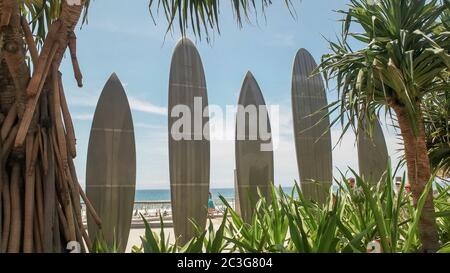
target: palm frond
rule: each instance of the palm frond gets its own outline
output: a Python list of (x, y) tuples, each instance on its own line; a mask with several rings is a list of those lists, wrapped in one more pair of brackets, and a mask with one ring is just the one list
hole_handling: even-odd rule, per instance
[(446, 178), (450, 177), (450, 94), (448, 91), (450, 87), (449, 84), (448, 79), (445, 79), (436, 87), (437, 91), (426, 96), (422, 104), (424, 115), (425, 130), (427, 137), (427, 145), (429, 152), (430, 162), (433, 168), (438, 171), (439, 175)]
[[(37, 45), (41, 46), (50, 25), (54, 20), (58, 19), (61, 11), (62, 2), (66, 0), (25, 0), (20, 2), (20, 7), (22, 15), (25, 16), (31, 27), (31, 29), (35, 37)], [(87, 23), (88, 10), (91, 0), (82, 0), (84, 3), (84, 10), (83, 15), (82, 24)]]
[[(335, 122), (339, 121), (344, 129), (343, 135), (350, 128), (358, 128), (358, 124), (364, 124), (363, 120), (384, 113), (391, 116), (392, 106), (399, 105), (407, 111), (412, 128), (417, 135), (418, 129), (416, 118), (421, 113), (420, 102), (426, 94), (434, 92), (432, 88), (437, 78), (449, 68), (450, 55), (445, 47), (447, 42), (447, 35), (440, 31), (444, 25), (440, 19), (446, 7), (440, 1), (382, 0), (377, 1), (361, 0), (351, 0), (348, 10), (337, 11), (344, 16), (341, 38), (329, 42), (330, 53), (324, 55), (316, 73), (322, 72), (327, 80), (336, 80), (340, 107), (334, 107), (337, 116)], [(349, 43), (361, 45), (361, 49), (355, 50), (350, 48)], [(362, 32), (351, 32), (355, 28), (362, 29)]]
[[(155, 23), (154, 9), (158, 14), (161, 9), (168, 23), (167, 29), (167, 33), (172, 30), (177, 23), (182, 36), (186, 36), (186, 32), (190, 29), (194, 35), (201, 39), (203, 32), (209, 42), (212, 33), (216, 32), (220, 34), (219, 16), (220, 12), (220, 2), (223, 3), (225, 1), (213, 0), (149, 0), (149, 7), (150, 14)], [(239, 27), (243, 27), (243, 21), (250, 22), (253, 15), (257, 20), (259, 12), (264, 15), (266, 9), (272, 4), (272, 0), (260, 0), (259, 5), (257, 0), (230, 0), (234, 16)], [(283, 0), (292, 16), (295, 17), (295, 11), (292, 0)]]

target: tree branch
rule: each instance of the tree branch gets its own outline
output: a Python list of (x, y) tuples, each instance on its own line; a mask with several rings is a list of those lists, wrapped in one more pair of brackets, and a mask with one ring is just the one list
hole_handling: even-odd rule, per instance
[[(58, 69), (60, 65), (67, 47), (68, 47), (70, 35), (74, 30), (76, 25), (80, 18), (84, 3), (84, 0), (72, 1), (65, 0), (62, 4), (62, 9), (59, 21), (60, 27), (56, 25), (52, 31), (52, 33), (49, 32), (43, 47), (47, 47), (46, 52), (50, 52), (50, 47), (52, 51), (57, 47), (54, 57), (41, 53), (37, 69), (34, 71), (33, 76), (27, 88), (27, 92), (30, 96), (34, 96), (28, 102), (26, 108), (25, 113), (20, 125), (19, 130), (15, 143), (15, 148), (23, 145), (24, 140), (30, 126), (37, 103), (45, 80), (50, 76), (46, 70), (49, 66), (50, 63)], [(56, 35), (54, 37), (49, 35)]]

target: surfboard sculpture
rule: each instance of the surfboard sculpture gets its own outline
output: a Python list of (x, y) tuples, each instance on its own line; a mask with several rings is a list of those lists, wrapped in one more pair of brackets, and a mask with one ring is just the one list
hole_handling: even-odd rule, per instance
[(134, 132), (131, 112), (127, 97), (121, 83), (115, 72), (109, 79), (104, 87), (98, 102), (94, 116), (89, 141), (86, 171), (86, 189), (88, 197), (102, 221), (102, 229), (100, 233), (95, 222), (89, 215), (87, 219), (89, 234), (94, 238), (105, 239), (111, 247), (115, 240), (120, 252), (124, 252), (126, 248), (131, 224), (135, 193), (136, 175), (136, 157)]
[(239, 199), (239, 195), (237, 179), (237, 172), (238, 171), (234, 170), (234, 193), (235, 197), (234, 204), (234, 208), (235, 212), (239, 215), (241, 214), (240, 211), (239, 205), (240, 203)]
[(178, 42), (174, 51), (171, 64), (169, 87), (169, 158), (171, 198), (174, 228), (179, 243), (184, 244), (195, 235), (195, 229), (190, 220), (194, 221), (201, 227), (206, 227), (208, 196), (210, 181), (210, 150), (208, 113), (202, 114), (208, 105), (206, 82), (200, 56), (194, 44), (189, 39), (185, 38)]
[[(264, 197), (269, 198), (269, 188), (274, 179), (274, 168), (272, 139), (270, 123), (267, 108), (261, 91), (255, 79), (249, 71), (245, 77), (242, 87), (238, 104), (236, 127), (236, 140), (235, 144), (237, 187), (240, 214), (247, 223), (251, 222), (255, 205), (259, 198), (258, 193), (258, 187)], [(265, 129), (260, 125), (264, 125)]]
[(300, 49), (295, 57), (292, 82), (292, 102), (294, 129), (296, 151), (300, 180), (302, 191), (306, 198), (322, 203), (326, 200), (332, 181), (332, 153), (331, 134), (327, 129), (330, 124), (329, 118), (325, 118), (320, 121), (328, 111), (326, 110), (319, 111), (327, 105), (327, 100), (324, 85), (320, 75), (311, 76), (312, 72), (317, 66), (311, 54), (306, 49)]
[(359, 126), (359, 135), (357, 143), (358, 153), (358, 162), (361, 177), (370, 184), (375, 185), (382, 179), (388, 165), (388, 154), (387, 147), (382, 129), (378, 119), (374, 121), (371, 138), (368, 133), (364, 129), (365, 126)]

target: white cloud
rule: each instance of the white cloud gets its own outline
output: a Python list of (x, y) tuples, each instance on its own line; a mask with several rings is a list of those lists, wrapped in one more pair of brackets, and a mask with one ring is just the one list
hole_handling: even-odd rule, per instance
[[(167, 115), (167, 108), (165, 107), (159, 106), (149, 101), (142, 99), (130, 96), (127, 97), (129, 102), (131, 110), (145, 113), (159, 115)], [(89, 94), (77, 92), (77, 93), (71, 91), (69, 96), (68, 94), (68, 102), (71, 107), (90, 107), (95, 108), (97, 104), (99, 97), (100, 92), (96, 92), (93, 94)]]
[(84, 121), (89, 121), (93, 119), (93, 114), (87, 113), (82, 113), (80, 114), (74, 114), (73, 116), (73, 120)]
[(275, 33), (271, 39), (267, 40), (266, 45), (272, 47), (281, 47), (294, 48), (298, 46), (298, 44), (295, 40), (295, 34), (291, 33)]
[(68, 92), (67, 95), (67, 100), (70, 107), (94, 107), (96, 106), (98, 101), (99, 95), (87, 94), (89, 93), (81, 92)]
[(128, 99), (132, 110), (147, 113), (159, 115), (167, 115), (168, 109), (165, 107), (158, 106), (150, 102), (145, 100), (132, 97), (129, 97)]

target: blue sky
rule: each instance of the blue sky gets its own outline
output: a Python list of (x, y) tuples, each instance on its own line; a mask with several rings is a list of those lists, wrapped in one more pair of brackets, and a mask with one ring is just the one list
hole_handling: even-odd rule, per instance
[[(172, 51), (180, 36), (177, 30), (165, 37), (166, 23), (162, 15), (157, 18), (157, 25), (153, 24), (148, 9), (148, 0), (121, 1), (117, 0), (96, 0), (91, 3), (88, 24), (77, 30), (78, 56), (84, 79), (84, 87), (80, 89), (76, 87), (71, 65), (67, 55), (62, 68), (66, 93), (76, 129), (78, 154), (76, 165), (80, 181), (84, 184), (87, 147), (92, 118), (100, 92), (111, 73), (116, 72), (124, 85), (131, 104), (135, 126), (137, 157), (137, 188), (142, 189), (157, 189), (169, 187), (167, 128), (168, 81)], [(258, 25), (245, 25), (243, 29), (238, 28), (233, 18), (228, 1), (221, 1), (221, 35), (216, 35), (211, 45), (204, 41), (195, 40), (203, 61), (208, 89), (209, 103), (223, 106), (236, 104), (244, 75), (249, 69), (254, 74), (262, 90), (267, 104), (280, 106), (280, 127), (281, 139), (279, 147), (275, 152), (275, 183), (290, 186), (298, 176), (293, 139), (290, 93), (293, 59), (298, 49), (303, 47), (310, 51), (317, 61), (328, 51), (326, 38), (334, 39), (342, 27), (338, 21), (342, 17), (332, 11), (345, 8), (346, 1), (326, 0), (294, 1), (298, 18), (294, 21), (282, 1), (276, 1), (267, 11), (267, 21), (260, 17)], [(233, 187), (234, 143), (230, 141), (212, 141), (211, 146), (211, 187)], [(356, 149), (353, 136), (349, 134), (333, 152), (335, 172), (339, 169), (345, 170), (347, 166), (357, 169)], [(392, 157), (398, 157), (395, 135), (386, 132), (387, 143)], [(339, 127), (332, 130), (333, 143), (340, 136)], [(329, 92), (329, 99), (333, 98), (333, 94)]]

